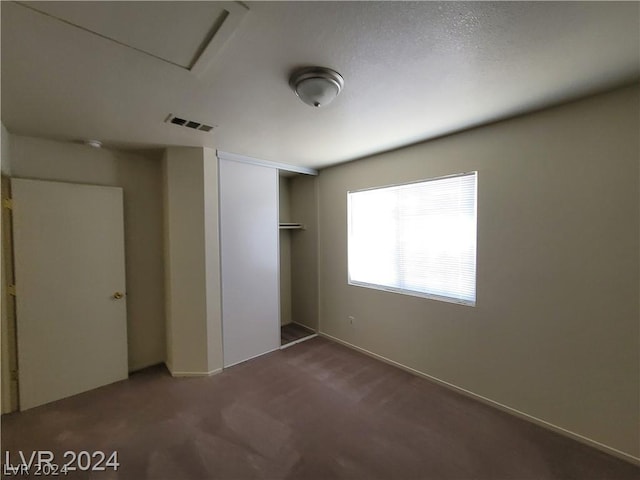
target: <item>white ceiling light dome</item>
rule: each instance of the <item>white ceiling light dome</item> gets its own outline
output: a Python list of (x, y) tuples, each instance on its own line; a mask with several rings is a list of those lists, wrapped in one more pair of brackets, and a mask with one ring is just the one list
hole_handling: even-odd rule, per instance
[(342, 90), (344, 83), (343, 77), (337, 72), (331, 69), (323, 67), (307, 67), (295, 71), (290, 77), (289, 84), (299, 98), (308, 105), (315, 107), (322, 107), (332, 102)]
[(92, 139), (88, 139), (83, 141), (84, 145), (94, 148), (98, 149), (102, 148), (102, 142), (98, 140)]

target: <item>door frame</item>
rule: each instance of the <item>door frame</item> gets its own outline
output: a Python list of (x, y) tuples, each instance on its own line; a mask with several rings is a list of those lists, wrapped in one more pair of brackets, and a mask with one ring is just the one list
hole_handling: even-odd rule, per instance
[(14, 285), (13, 242), (11, 208), (11, 191), (10, 178), (2, 174), (0, 187), (2, 202), (1, 225), (2, 236), (1, 269), (2, 306), (1, 315), (2, 332), (1, 337), (1, 368), (0, 372), (2, 392), (1, 409), (2, 414), (19, 410), (19, 397), (18, 378), (16, 313), (15, 296), (10, 293), (10, 286)]
[[(128, 353), (126, 291), (126, 256), (124, 240), (124, 199), (122, 187), (18, 177), (12, 177), (10, 181), (12, 194), (11, 209), (13, 279), (18, 282), (18, 298), (14, 292), (15, 346), (17, 366), (19, 409), (31, 408), (78, 394), (128, 378)], [(77, 288), (58, 291), (56, 296), (46, 285), (61, 287), (66, 281), (58, 281), (56, 272), (69, 272), (66, 285), (77, 284)], [(62, 322), (53, 328), (48, 316), (57, 308)], [(56, 274), (56, 281), (41, 276), (47, 272)], [(67, 354), (60, 355), (60, 346), (68, 344)], [(106, 298), (118, 301), (118, 306), (104, 303)], [(44, 309), (38, 299), (51, 304), (51, 309)], [(42, 261), (47, 270), (33, 271)], [(59, 263), (66, 261), (79, 268), (68, 268)], [(85, 340), (98, 341), (90, 350)], [(69, 223), (66, 228), (60, 228), (60, 221)], [(58, 208), (58, 200), (68, 208)], [(95, 271), (103, 271), (104, 275), (95, 276)], [(84, 254), (77, 249), (84, 244)], [(97, 251), (96, 244), (105, 247)], [(76, 373), (69, 375), (68, 370)]]

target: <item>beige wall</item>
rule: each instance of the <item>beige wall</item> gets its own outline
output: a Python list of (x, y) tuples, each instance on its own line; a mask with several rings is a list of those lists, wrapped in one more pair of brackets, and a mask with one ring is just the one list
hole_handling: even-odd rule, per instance
[(129, 370), (135, 370), (165, 361), (165, 338), (162, 231), (162, 189), (160, 160), (149, 155), (128, 153), (107, 149), (95, 149), (82, 145), (21, 136), (11, 135), (11, 165), (12, 175), (17, 177), (123, 187), (124, 191), (125, 242), (129, 357)]
[(172, 147), (166, 150), (163, 161), (165, 220), (165, 275), (167, 302), (167, 365), (174, 376), (204, 375), (216, 372), (222, 368), (222, 340), (218, 200), (218, 162), (213, 149)]
[(290, 178), (291, 212), (291, 221), (301, 223), (305, 226), (304, 230), (290, 230), (291, 240), (291, 287), (292, 317), (295, 322), (305, 325), (315, 330), (318, 328), (318, 196), (317, 192), (318, 182), (318, 176), (300, 175)]
[[(280, 263), (280, 323), (283, 325), (293, 322), (292, 314), (291, 281), (291, 236), (294, 232), (290, 230), (279, 230), (279, 237)], [(292, 222), (290, 210), (290, 179), (279, 175), (279, 222)]]
[[(639, 90), (636, 86), (321, 171), (320, 178), (320, 326), (322, 332), (629, 455), (639, 457), (640, 394), (639, 321), (639, 131)], [(350, 190), (434, 177), (472, 170), (478, 170), (477, 306), (469, 307), (347, 285), (346, 194)], [(352, 326), (346, 318), (356, 316)]]
[(9, 133), (6, 129), (4, 125), (0, 123), (0, 130), (1, 134), (0, 143), (1, 152), (0, 161), (0, 170), (3, 174), (8, 176), (11, 175), (10, 145), (10, 139), (11, 137)]

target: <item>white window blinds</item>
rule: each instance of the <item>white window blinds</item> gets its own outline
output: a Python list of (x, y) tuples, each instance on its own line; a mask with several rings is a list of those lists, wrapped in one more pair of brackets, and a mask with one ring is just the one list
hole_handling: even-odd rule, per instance
[(476, 293), (476, 213), (477, 171), (459, 175), (428, 180), (420, 182), (353, 192), (348, 192), (348, 271), (350, 284), (427, 297), (471, 305), (475, 305)]

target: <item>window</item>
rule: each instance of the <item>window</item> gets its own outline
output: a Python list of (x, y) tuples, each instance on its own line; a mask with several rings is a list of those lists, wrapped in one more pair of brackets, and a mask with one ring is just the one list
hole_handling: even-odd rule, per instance
[(437, 178), (408, 184), (348, 192), (348, 266), (349, 284), (475, 306), (476, 292), (476, 211), (477, 171), (453, 176)]

